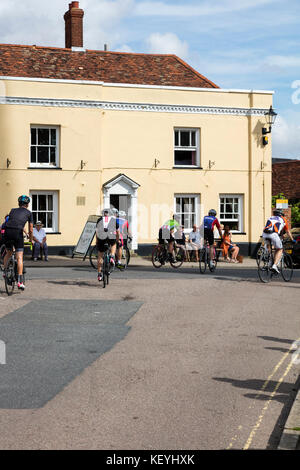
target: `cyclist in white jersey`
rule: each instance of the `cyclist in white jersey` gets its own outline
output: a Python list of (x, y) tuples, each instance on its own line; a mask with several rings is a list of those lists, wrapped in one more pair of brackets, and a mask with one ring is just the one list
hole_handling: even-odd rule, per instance
[(275, 209), (273, 212), (273, 216), (270, 217), (267, 222), (263, 231), (262, 237), (266, 240), (270, 240), (271, 244), (273, 245), (275, 250), (274, 263), (271, 269), (275, 272), (279, 273), (278, 265), (280, 261), (283, 251), (282, 237), (284, 233), (287, 233), (290, 239), (294, 242), (291, 232), (290, 232), (286, 218), (284, 216), (284, 212), (280, 209)]
[(98, 280), (101, 281), (102, 279), (102, 275), (103, 255), (108, 245), (110, 248), (110, 261), (111, 265), (115, 265), (115, 256), (117, 243), (119, 242), (119, 225), (115, 217), (111, 217), (109, 209), (103, 209), (103, 215), (98, 219), (96, 229), (96, 242), (98, 250)]

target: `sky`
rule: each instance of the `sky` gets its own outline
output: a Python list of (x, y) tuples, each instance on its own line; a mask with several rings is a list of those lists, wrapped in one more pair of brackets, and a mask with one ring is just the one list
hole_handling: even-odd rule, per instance
[[(102, 50), (105, 43), (111, 51), (153, 53), (172, 53), (177, 55), (202, 74), (222, 88), (229, 89), (238, 89), (271, 90), (275, 92), (273, 106), (278, 116), (272, 131), (273, 145), (273, 157), (290, 158), (300, 158), (300, 0), (294, 0), (176, 0), (149, 1), (145, 0), (80, 0), (80, 6), (84, 11), (84, 48)], [(64, 47), (64, 15), (71, 0), (52, 0), (48, 3), (37, 0), (0, 0), (0, 43)]]

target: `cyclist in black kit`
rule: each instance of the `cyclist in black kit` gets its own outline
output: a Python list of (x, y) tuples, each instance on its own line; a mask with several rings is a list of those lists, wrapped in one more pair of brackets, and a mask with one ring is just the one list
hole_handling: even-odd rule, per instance
[(27, 196), (23, 195), (18, 198), (19, 207), (11, 210), (9, 214), (8, 219), (5, 224), (4, 240), (3, 240), (7, 250), (4, 260), (4, 266), (5, 268), (12, 253), (13, 246), (15, 248), (18, 270), (18, 280), (17, 284), (18, 288), (24, 290), (25, 286), (23, 282), (23, 258), (24, 244), (23, 231), (27, 222), (28, 224), (28, 232), (31, 243), (33, 239), (33, 217), (31, 212), (27, 209), (31, 199)]

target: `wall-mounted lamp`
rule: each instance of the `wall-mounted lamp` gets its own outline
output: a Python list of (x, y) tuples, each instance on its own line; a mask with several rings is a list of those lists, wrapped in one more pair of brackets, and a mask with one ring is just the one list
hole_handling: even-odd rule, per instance
[(264, 146), (268, 144), (268, 139), (267, 134), (271, 133), (272, 127), (274, 125), (277, 115), (277, 114), (272, 107), (272, 105), (271, 104), (269, 111), (265, 113), (267, 123), (269, 127), (269, 130), (266, 129), (268, 128), (263, 127), (262, 130), (263, 140), (263, 144)]
[(157, 167), (160, 162), (159, 160), (155, 158), (154, 165), (156, 169)]
[(209, 169), (210, 169), (215, 165), (215, 161), (213, 161), (209, 160)]
[(88, 162), (83, 162), (85, 161), (81, 160), (80, 167), (81, 170), (83, 170), (87, 163)]
[(10, 161), (7, 157), (7, 163), (6, 161), (7, 167), (8, 169), (11, 164), (12, 163), (11, 160)]

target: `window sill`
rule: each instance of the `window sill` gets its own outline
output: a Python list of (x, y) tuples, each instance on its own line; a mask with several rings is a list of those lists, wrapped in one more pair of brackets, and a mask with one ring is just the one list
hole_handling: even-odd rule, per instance
[(202, 170), (204, 168), (200, 166), (185, 165), (187, 166), (174, 166), (171, 168), (176, 169), (183, 169), (196, 170), (200, 170), (198, 169)]
[(47, 167), (49, 166), (31, 166), (27, 167), (27, 169), (32, 170), (30, 169), (37, 170), (62, 170), (62, 168), (61, 167), (51, 166)]

